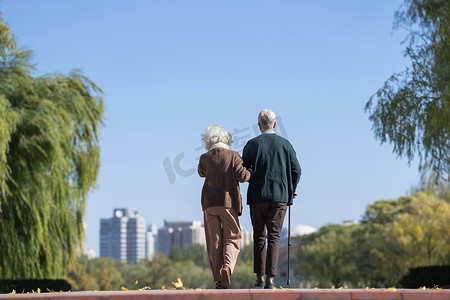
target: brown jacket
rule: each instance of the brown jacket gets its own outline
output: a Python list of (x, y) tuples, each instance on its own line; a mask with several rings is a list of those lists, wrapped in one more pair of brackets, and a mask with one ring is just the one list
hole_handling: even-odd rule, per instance
[(239, 186), (239, 182), (245, 182), (250, 179), (251, 173), (243, 166), (243, 162), (239, 154), (235, 151), (223, 148), (215, 148), (201, 155), (199, 162), (198, 169), (199, 177), (206, 177), (203, 187), (201, 196), (202, 210), (215, 206), (222, 206), (226, 208), (234, 208), (240, 216), (242, 213), (242, 204)]

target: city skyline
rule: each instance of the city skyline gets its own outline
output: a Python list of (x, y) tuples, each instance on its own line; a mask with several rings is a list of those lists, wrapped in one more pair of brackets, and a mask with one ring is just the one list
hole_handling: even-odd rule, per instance
[[(259, 110), (270, 107), (281, 119), (285, 131), (277, 133), (288, 137), (297, 153), (303, 172), (297, 191), (299, 195), (292, 206), (291, 223), (308, 225), (317, 228), (327, 224), (360, 219), (367, 205), (381, 199), (394, 199), (404, 195), (420, 181), (416, 159), (409, 166), (406, 159), (397, 158), (389, 144), (380, 145), (375, 139), (363, 106), (394, 72), (402, 71), (408, 65), (401, 42), (406, 35), (401, 31), (392, 31), (394, 12), (403, 4), (401, 0), (335, 1), (327, 0), (319, 2), (304, 1), (276, 2), (247, 1), (207, 2), (110, 1), (0, 0), (1, 15), (20, 45), (33, 49), (33, 61), (39, 74), (66, 73), (78, 67), (104, 91), (105, 123), (100, 136), (101, 165), (96, 188), (89, 194), (86, 202), (87, 246), (99, 254), (100, 218), (109, 218), (114, 207), (134, 207), (148, 220), (160, 228), (166, 219), (202, 220), (200, 197), (203, 181), (196, 173), (198, 156), (206, 150), (201, 148), (200, 136), (208, 125), (219, 124), (236, 136), (234, 148), (238, 151), (246, 141), (259, 133), (254, 130)], [(247, 183), (240, 184), (244, 207), (240, 222), (246, 230), (252, 230), (246, 198)]]
[[(161, 254), (169, 256), (172, 248), (186, 249), (195, 244), (206, 246), (204, 227), (201, 221), (173, 220), (165, 219), (163, 227), (157, 228), (155, 224), (149, 223), (142, 217), (136, 209), (132, 208), (114, 208), (112, 217), (100, 219), (100, 236), (99, 243), (100, 252), (97, 256), (93, 249), (87, 249), (84, 238), (78, 255), (85, 254), (90, 258), (97, 257), (107, 257), (123, 261), (129, 263), (137, 263), (143, 259), (152, 260), (155, 254)], [(253, 242), (253, 237), (252, 233), (242, 229), (241, 247), (249, 245)]]

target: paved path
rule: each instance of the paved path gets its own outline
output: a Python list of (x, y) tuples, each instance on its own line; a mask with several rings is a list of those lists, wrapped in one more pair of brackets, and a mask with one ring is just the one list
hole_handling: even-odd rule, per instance
[(49, 293), (33, 294), (4, 294), (0, 295), (0, 299), (28, 300), (32, 299), (41, 300), (69, 300), (73, 299), (88, 300), (125, 300), (129, 299), (142, 300), (204, 300), (208, 299), (221, 300), (322, 300), (375, 300), (379, 299), (390, 300), (450, 300), (450, 290), (431, 290), (383, 289), (373, 289), (369, 290), (357, 289), (285, 289), (268, 290), (248, 289), (231, 289), (229, 290), (162, 290), (140, 291), (86, 292)]

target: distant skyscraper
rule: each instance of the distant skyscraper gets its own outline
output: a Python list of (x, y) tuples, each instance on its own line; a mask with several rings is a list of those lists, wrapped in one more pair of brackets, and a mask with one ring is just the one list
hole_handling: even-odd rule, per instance
[(157, 248), (158, 234), (158, 230), (156, 226), (157, 225), (151, 224), (153, 225), (148, 226), (146, 234), (146, 258), (151, 261), (156, 253)]
[(253, 232), (251, 232), (245, 231), (243, 227), (241, 227), (241, 234), (242, 236), (240, 244), (241, 248), (245, 246), (250, 245), (253, 243)]
[(203, 227), (199, 221), (171, 221), (165, 220), (164, 226), (158, 230), (158, 243), (157, 252), (162, 254), (169, 255), (172, 247), (175, 247), (183, 249), (192, 245), (195, 244), (205, 245), (205, 235)]
[(75, 252), (76, 256), (80, 257), (86, 255), (87, 255), (88, 251), (86, 245), (86, 239), (87, 225), (84, 221), (83, 224), (83, 231), (84, 231), (80, 242), (79, 244), (77, 243), (75, 248)]
[(112, 218), (106, 219), (101, 219), (100, 230), (100, 257), (108, 257), (131, 263), (136, 263), (145, 258), (145, 220), (135, 209), (127, 208), (123, 208), (119, 209), (114, 209), (114, 214)]

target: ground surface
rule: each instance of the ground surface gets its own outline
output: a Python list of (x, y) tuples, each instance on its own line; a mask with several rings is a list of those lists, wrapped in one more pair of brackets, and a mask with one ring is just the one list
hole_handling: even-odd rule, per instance
[(387, 289), (372, 289), (368, 290), (358, 289), (285, 289), (267, 290), (245, 289), (229, 290), (162, 290), (140, 291), (122, 291), (100, 292), (82, 292), (27, 294), (6, 294), (0, 295), (0, 299), (12, 299), (17, 300), (21, 299), (52, 300), (67, 300), (71, 299), (92, 300), (124, 300), (128, 299), (151, 300), (173, 299), (174, 300), (197, 300), (212, 299), (223, 300), (227, 299), (238, 300), (332, 300), (374, 300), (378, 299), (393, 300), (450, 300), (450, 290), (425, 290)]

